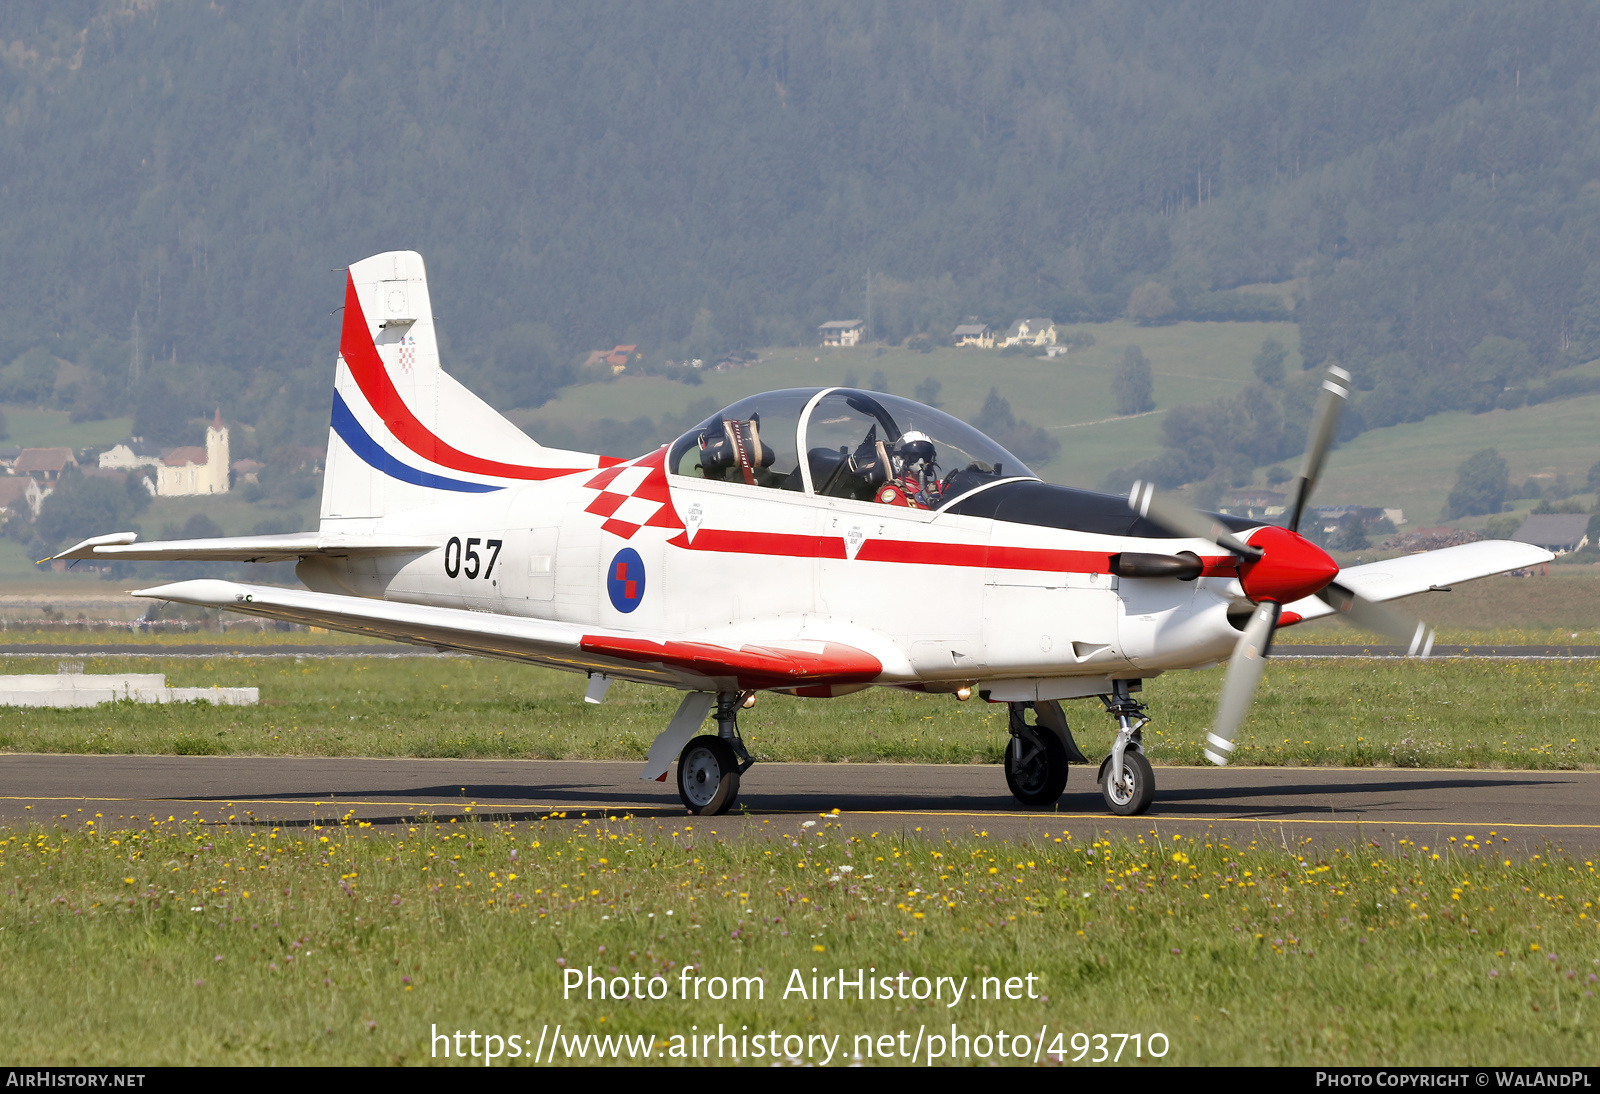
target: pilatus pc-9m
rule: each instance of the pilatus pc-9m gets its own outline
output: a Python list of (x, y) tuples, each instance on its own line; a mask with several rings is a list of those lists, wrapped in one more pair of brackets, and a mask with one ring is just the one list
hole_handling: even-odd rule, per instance
[(1329, 370), (1285, 527), (1201, 514), (1137, 485), (1129, 499), (1047, 484), (991, 438), (945, 413), (903, 398), (849, 388), (794, 388), (753, 396), (720, 410), (667, 446), (628, 460), (541, 447), (440, 369), (422, 256), (390, 251), (349, 268), (319, 529), (284, 535), (141, 543), (133, 532), (95, 536), (56, 557), (68, 559), (294, 561), (303, 591), (205, 578), (164, 585), (135, 594), (586, 673), (591, 701), (617, 678), (683, 691), (678, 712), (654, 740), (640, 778), (664, 781), (675, 759), (682, 803), (694, 813), (726, 812), (750, 763), (737, 714), (761, 690), (824, 700), (875, 686), (1008, 703), (1007, 782), (1019, 802), (1046, 807), (1062, 794), (1070, 763), (1083, 763), (1059, 701), (1094, 697), (1115, 720), (1115, 739), (1098, 777), (1107, 807), (1124, 816), (1148, 809), (1155, 783), (1142, 743), (1141, 682), (1167, 671), (1230, 663), (1205, 755), (1225, 764), (1262, 674), (1276, 627), (1337, 613), (1426, 653), (1432, 632), (1380, 603), (1549, 560), (1548, 552), (1525, 544), (1486, 541), (1343, 570), (1297, 531), (1347, 393), (1347, 375)]

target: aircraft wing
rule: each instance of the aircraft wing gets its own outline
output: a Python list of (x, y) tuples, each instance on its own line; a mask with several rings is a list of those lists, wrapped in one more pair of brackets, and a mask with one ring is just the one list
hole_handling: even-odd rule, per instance
[[(1433, 551), (1409, 555), (1340, 570), (1337, 581), (1367, 600), (1382, 602), (1447, 588), (1451, 585), (1546, 563), (1554, 558), (1554, 554), (1534, 545), (1510, 541), (1479, 541)], [(1295, 622), (1334, 614), (1334, 608), (1314, 595), (1286, 606), (1285, 614), (1293, 613), (1301, 618)]]
[(413, 538), (379, 535), (368, 536), (313, 532), (137, 543), (137, 532), (120, 532), (90, 538), (56, 555), (54, 559), (85, 560), (274, 562), (291, 560), (310, 555), (348, 556), (431, 551), (438, 543)]
[(671, 639), (635, 631), (620, 631), (480, 611), (411, 604), (211, 579), (197, 579), (136, 591), (135, 596), (180, 602), (412, 643), (693, 690), (793, 688), (870, 682), (883, 672), (882, 662), (870, 653), (843, 642), (776, 636), (759, 644)]

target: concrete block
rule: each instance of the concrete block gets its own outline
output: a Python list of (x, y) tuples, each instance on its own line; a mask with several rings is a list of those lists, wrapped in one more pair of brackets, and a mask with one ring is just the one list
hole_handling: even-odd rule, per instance
[(252, 687), (173, 688), (166, 686), (164, 674), (99, 674), (59, 673), (51, 674), (0, 676), (0, 706), (68, 708), (84, 707), (129, 700), (142, 703), (208, 702), (220, 705), (255, 705), (259, 703), (259, 689)]

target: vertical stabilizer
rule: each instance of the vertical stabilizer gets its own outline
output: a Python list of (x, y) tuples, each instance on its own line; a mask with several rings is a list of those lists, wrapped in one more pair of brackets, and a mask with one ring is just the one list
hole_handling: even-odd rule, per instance
[(321, 516), (323, 527), (347, 527), (396, 512), (501, 489), (518, 482), (549, 478), (601, 465), (596, 456), (541, 447), (441, 369), (423, 259), (417, 252), (395, 250), (355, 263), (348, 272)]

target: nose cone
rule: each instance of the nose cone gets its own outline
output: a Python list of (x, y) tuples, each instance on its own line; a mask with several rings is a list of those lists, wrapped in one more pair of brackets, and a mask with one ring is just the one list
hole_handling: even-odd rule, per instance
[(1282, 528), (1266, 526), (1249, 537), (1250, 544), (1263, 550), (1263, 558), (1241, 565), (1241, 582), (1247, 596), (1254, 601), (1287, 604), (1318, 592), (1337, 576), (1340, 568), (1324, 551), (1301, 536)]

